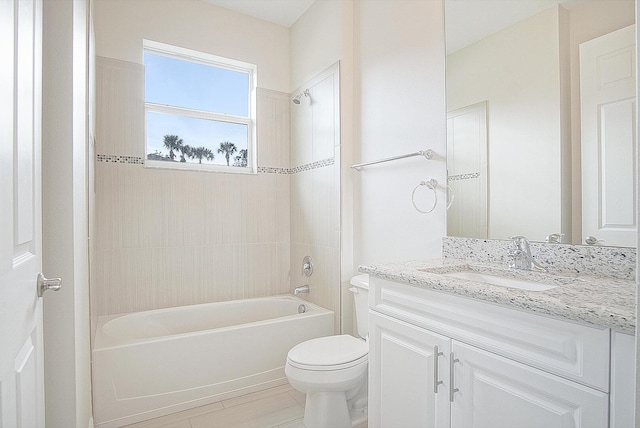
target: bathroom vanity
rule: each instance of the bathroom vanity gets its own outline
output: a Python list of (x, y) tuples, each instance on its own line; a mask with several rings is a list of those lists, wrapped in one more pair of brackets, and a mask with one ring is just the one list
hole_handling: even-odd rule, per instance
[(514, 271), (495, 265), (442, 260), (431, 262), (417, 262), (360, 267), (361, 272), (370, 273), (369, 427), (407, 426), (462, 427), (629, 427), (634, 425), (635, 332), (635, 280), (573, 274), (552, 274)]

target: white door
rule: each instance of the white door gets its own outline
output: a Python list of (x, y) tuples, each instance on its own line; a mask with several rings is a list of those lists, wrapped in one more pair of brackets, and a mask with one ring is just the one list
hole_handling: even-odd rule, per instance
[(635, 90), (636, 81), (635, 58), (635, 24), (580, 45), (582, 194), (582, 241), (591, 244), (601, 240), (604, 245), (635, 247), (636, 241), (636, 147), (635, 111), (636, 107)]
[(370, 386), (368, 426), (372, 428), (448, 427), (450, 422), (449, 401), (449, 369), (448, 362), (450, 339), (401, 321), (379, 314), (370, 312), (369, 382)]
[(459, 109), (447, 113), (447, 164), (448, 186), (453, 195), (449, 195), (449, 200), (454, 197), (453, 202), (447, 211), (447, 235), (454, 236), (476, 238), (488, 238), (489, 234), (488, 225), (488, 206), (487, 119), (487, 102), (485, 101)]
[(41, 138), (41, 76), (42, 4), (40, 0), (1, 0), (0, 5), (0, 102), (0, 427), (44, 427), (43, 351), (42, 342), (42, 303), (36, 292), (36, 278), (41, 266), (40, 142)]
[(458, 389), (451, 405), (451, 426), (455, 428), (541, 428), (584, 428), (588, 427), (599, 428), (608, 426), (608, 394), (493, 354), (453, 340), (452, 345), (452, 354), (455, 362), (453, 373), (453, 386)]

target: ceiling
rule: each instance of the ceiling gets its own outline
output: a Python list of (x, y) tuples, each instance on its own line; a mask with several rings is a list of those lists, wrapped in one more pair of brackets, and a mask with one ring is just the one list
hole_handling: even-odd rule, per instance
[(286, 27), (291, 27), (298, 19), (312, 5), (315, 0), (203, 0), (214, 5), (248, 15)]

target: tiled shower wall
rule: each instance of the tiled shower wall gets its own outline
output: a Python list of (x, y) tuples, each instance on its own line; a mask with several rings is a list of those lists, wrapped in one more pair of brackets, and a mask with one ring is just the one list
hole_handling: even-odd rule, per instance
[(259, 89), (257, 104), (259, 149), (258, 164), (263, 172), (254, 175), (217, 173), (146, 168), (141, 164), (144, 156), (143, 129), (142, 66), (99, 57), (97, 68), (97, 77), (96, 206), (97, 229), (93, 292), (94, 307), (98, 315), (111, 314), (182, 305), (264, 296), (289, 292), (290, 234), (289, 100), (288, 94)]
[[(334, 325), (338, 334), (340, 324), (340, 255), (339, 160), (340, 147), (339, 104), (339, 69), (337, 63), (318, 75), (299, 90), (309, 89), (310, 98), (303, 98), (300, 105), (291, 105), (292, 130), (291, 135), (291, 164), (296, 166), (301, 165), (311, 165), (316, 166), (291, 175), (291, 288), (306, 284), (310, 285), (310, 294), (304, 297), (323, 307), (333, 309), (335, 317)], [(310, 255), (314, 263), (314, 272), (310, 278), (302, 275), (302, 261), (305, 255)]]
[[(257, 104), (258, 174), (250, 175), (144, 168), (142, 65), (99, 57), (97, 65), (96, 212), (95, 263), (92, 267), (92, 307), (96, 316), (175, 306), (289, 293), (293, 287), (309, 282), (312, 292), (306, 298), (336, 312), (336, 326), (339, 326), (339, 169), (336, 157), (339, 152), (339, 122), (336, 118), (338, 66), (309, 84), (313, 100), (294, 107), (287, 94), (263, 89), (258, 90)], [(302, 256), (309, 254), (315, 261), (315, 271), (310, 279), (301, 276)], [(290, 139), (290, 113), (294, 118), (294, 137)]]

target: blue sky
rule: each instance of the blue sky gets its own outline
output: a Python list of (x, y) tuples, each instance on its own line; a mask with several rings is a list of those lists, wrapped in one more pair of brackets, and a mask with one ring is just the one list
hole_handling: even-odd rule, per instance
[[(248, 116), (248, 74), (144, 52), (145, 70), (145, 101), (159, 104), (203, 110), (239, 116)], [(163, 147), (163, 137), (167, 134), (178, 135), (188, 145), (194, 147), (204, 146), (210, 148), (215, 153), (215, 160), (209, 164), (227, 165), (223, 154), (218, 154), (217, 149), (222, 141), (232, 141), (239, 150), (247, 148), (247, 129), (245, 125), (207, 120), (150, 112), (147, 116), (147, 153), (153, 153), (158, 151), (168, 155), (168, 150)], [(187, 161), (198, 162), (196, 158)]]

